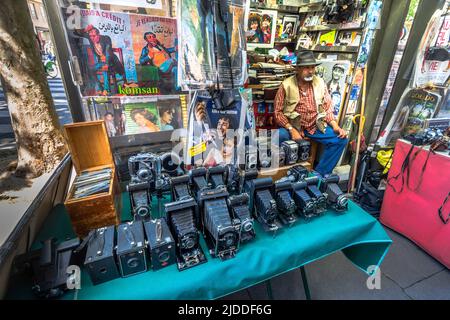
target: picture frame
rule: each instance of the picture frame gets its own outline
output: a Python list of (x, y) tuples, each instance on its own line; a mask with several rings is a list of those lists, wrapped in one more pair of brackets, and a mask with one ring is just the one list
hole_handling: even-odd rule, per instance
[(281, 39), (286, 39), (295, 37), (298, 28), (299, 22), (299, 18), (300, 17), (296, 16), (285, 15), (283, 18), (282, 22), (282, 26)]
[(246, 37), (247, 43), (247, 48), (251, 49), (258, 48), (273, 48), (274, 46), (276, 31), (277, 16), (278, 12), (275, 10), (255, 10), (251, 9), (249, 13)]

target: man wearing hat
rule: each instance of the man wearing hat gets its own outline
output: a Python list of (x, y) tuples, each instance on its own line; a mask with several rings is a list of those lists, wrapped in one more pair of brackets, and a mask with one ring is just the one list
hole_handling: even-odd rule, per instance
[(275, 97), (275, 117), (277, 124), (281, 127), (279, 133), (280, 145), (283, 141), (290, 140), (301, 140), (306, 136), (312, 140), (324, 145), (324, 151), (319, 163), (315, 169), (319, 173), (323, 176), (330, 174), (336, 165), (348, 141), (346, 132), (340, 128), (333, 114), (332, 101), (326, 85), (323, 79), (315, 75), (315, 67), (321, 63), (316, 61), (312, 51), (302, 50), (297, 55), (297, 73), (283, 81)]

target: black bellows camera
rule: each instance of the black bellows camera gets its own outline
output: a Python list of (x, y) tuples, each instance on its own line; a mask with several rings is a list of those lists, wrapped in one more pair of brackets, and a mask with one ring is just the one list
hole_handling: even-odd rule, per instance
[(254, 221), (251, 215), (249, 208), (249, 197), (247, 193), (243, 193), (238, 195), (230, 196), (227, 201), (232, 213), (232, 217), (240, 220), (241, 227), (240, 234), (241, 243), (247, 242), (253, 239), (256, 235), (254, 228)]
[(226, 186), (225, 180), (225, 176), (227, 169), (225, 166), (215, 166), (217, 167), (212, 167), (208, 168), (207, 173), (207, 181), (210, 183), (213, 188), (224, 187)]
[(321, 191), (327, 195), (327, 201), (329, 205), (337, 211), (340, 212), (344, 211), (348, 209), (348, 197), (342, 191), (338, 185), (339, 181), (339, 175), (332, 174), (324, 178), (322, 178), (320, 187)]
[(181, 271), (199, 264), (206, 262), (206, 258), (200, 246), (199, 239), (199, 232), (197, 226), (197, 204), (194, 199), (191, 197), (182, 200), (178, 200), (164, 205), (166, 215), (168, 224), (176, 243), (177, 263), (178, 269)]
[(286, 224), (292, 224), (297, 220), (295, 216), (297, 209), (295, 202), (292, 197), (292, 185), (290, 181), (286, 180), (280, 181), (275, 182), (274, 191), (275, 189), (275, 196), (280, 219)]
[(175, 243), (171, 233), (165, 219), (161, 217), (161, 219), (152, 220), (145, 223), (144, 227), (148, 243), (148, 248), (151, 259), (151, 265), (153, 270), (157, 270), (175, 263), (176, 259)]
[(316, 211), (317, 214), (321, 214), (327, 210), (327, 200), (325, 195), (319, 190), (318, 186), (320, 179), (316, 176), (312, 176), (314, 177), (309, 177), (305, 179), (306, 183), (307, 183), (306, 190), (313, 200), (315, 201)]
[(261, 178), (249, 180), (245, 182), (245, 191), (249, 194), (250, 198), (249, 207), (256, 217), (262, 224), (264, 228), (268, 231), (275, 231), (279, 229), (276, 219), (278, 218), (278, 211), (276, 201), (273, 197), (271, 190), (273, 185), (273, 182), (271, 178)]
[(308, 193), (306, 190), (307, 186), (307, 182), (303, 180), (293, 184), (293, 197), (296, 204), (300, 212), (299, 212), (301, 216), (308, 220), (316, 216), (317, 215), (316, 210), (316, 204), (314, 200)]

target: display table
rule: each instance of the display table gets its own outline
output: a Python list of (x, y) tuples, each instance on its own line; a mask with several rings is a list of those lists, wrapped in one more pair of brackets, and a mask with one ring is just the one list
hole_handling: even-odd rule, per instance
[[(174, 264), (156, 272), (150, 271), (130, 277), (118, 279), (95, 286), (93, 286), (86, 272), (82, 271), (81, 288), (77, 294), (77, 299), (216, 299), (265, 281), (273, 277), (297, 268), (341, 250), (357, 267), (365, 272), (370, 265), (380, 265), (392, 242), (380, 224), (371, 216), (350, 201), (348, 212), (340, 215), (332, 211), (307, 223), (300, 219), (293, 227), (281, 229), (275, 237), (263, 231), (259, 224), (256, 224), (257, 237), (251, 242), (241, 246), (235, 258), (225, 261), (213, 258), (205, 251), (208, 261), (204, 264), (179, 272)], [(52, 236), (62, 239), (74, 236), (70, 226), (70, 221), (63, 205), (55, 207), (49, 216), (35, 243)], [(11, 280), (6, 299), (22, 299), (33, 298), (30, 279), (20, 276)], [(129, 218), (129, 209), (128, 196), (124, 196), (123, 219)], [(74, 299), (74, 292), (68, 292), (62, 299)], [(204, 241), (201, 246), (206, 249)]]

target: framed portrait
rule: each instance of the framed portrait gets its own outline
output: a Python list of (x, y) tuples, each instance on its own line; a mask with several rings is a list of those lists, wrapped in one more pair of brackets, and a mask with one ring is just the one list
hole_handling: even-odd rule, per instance
[(299, 21), (298, 16), (289, 16), (287, 15), (283, 17), (281, 38), (284, 39), (289, 38), (293, 38), (296, 34), (298, 26)]
[(247, 48), (273, 48), (275, 39), (276, 29), (277, 15), (277, 11), (273, 10), (250, 10), (248, 21), (248, 26), (246, 36), (247, 44)]

